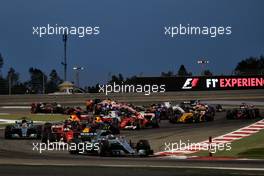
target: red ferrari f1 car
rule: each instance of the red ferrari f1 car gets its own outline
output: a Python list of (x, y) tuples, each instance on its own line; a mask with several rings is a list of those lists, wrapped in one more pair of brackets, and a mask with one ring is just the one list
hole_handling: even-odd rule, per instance
[(123, 129), (138, 129), (150, 127), (155, 128), (159, 128), (159, 122), (154, 113), (150, 113), (140, 112), (141, 113), (137, 113), (131, 116), (129, 116), (122, 118), (120, 125), (120, 128)]

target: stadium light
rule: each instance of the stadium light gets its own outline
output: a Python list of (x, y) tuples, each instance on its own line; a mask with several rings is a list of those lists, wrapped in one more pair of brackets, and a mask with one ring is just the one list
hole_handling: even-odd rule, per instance
[(79, 87), (80, 86), (79, 83), (80, 82), (79, 77), (79, 72), (85, 69), (83, 68), (85, 67), (79, 67), (75, 66), (76, 67), (73, 67), (74, 72), (75, 70), (75, 75), (76, 79), (75, 77), (76, 81), (76, 86)]
[(197, 63), (200, 64), (209, 64), (209, 60), (198, 60)]

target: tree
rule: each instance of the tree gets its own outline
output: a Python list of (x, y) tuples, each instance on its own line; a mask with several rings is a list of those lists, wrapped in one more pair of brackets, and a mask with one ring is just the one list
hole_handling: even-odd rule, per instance
[(203, 76), (213, 76), (213, 74), (210, 70), (206, 69), (208, 70), (204, 70), (202, 73)]
[(161, 77), (170, 77), (174, 75), (173, 71), (170, 71), (166, 72), (161, 72)]
[(86, 87), (88, 86), (85, 87), (85, 91), (91, 93), (98, 93), (99, 91), (99, 83), (98, 83), (94, 86), (90, 86)]
[(260, 74), (264, 74), (264, 56), (260, 56), (259, 58), (257, 57), (250, 57), (243, 60), (238, 63), (235, 69), (235, 74), (244, 75)]
[(123, 82), (124, 80), (123, 76), (120, 72), (118, 75), (118, 78), (119, 82)]
[(264, 57), (262, 54), (259, 59), (259, 65), (260, 71), (261, 73), (259, 74), (264, 74)]
[(47, 77), (40, 69), (34, 68), (31, 67), (29, 70), (30, 76), (30, 80), (28, 85), (31, 93), (41, 93), (45, 87), (45, 86), (47, 82)]
[(0, 77), (2, 77), (2, 70), (4, 62), (4, 60), (0, 52)]
[(0, 77), (0, 94), (8, 94), (8, 81), (4, 78)]
[(15, 85), (13, 85), (12, 90), (12, 94), (23, 94), (27, 93), (27, 87), (25, 83), (19, 83)]
[(14, 70), (15, 69), (11, 67), (8, 72), (6, 80), (7, 79), (9, 81), (11, 81), (11, 86), (18, 85), (19, 81), (19, 73), (18, 73)]
[(192, 74), (192, 73), (187, 71), (184, 65), (181, 65), (178, 71), (177, 75), (180, 76), (191, 76)]
[(135, 84), (138, 82), (136, 82), (138, 77), (135, 75), (134, 76), (128, 77), (125, 82), (128, 84)]
[(15, 69), (11, 67), (9, 70), (6, 78), (8, 86), (7, 87), (12, 91), (9, 93), (15, 94), (16, 92), (16, 90), (14, 90), (14, 86), (15, 88), (19, 83), (19, 73), (18, 73), (14, 70)]
[(5, 89), (4, 93), (2, 89), (1, 91), (0, 89), (1, 95), (2, 93), (7, 94), (9, 93), (9, 86), (11, 86), (11, 93), (14, 94), (25, 94), (27, 89), (26, 84), (24, 83), (20, 83), (19, 78), (19, 73), (15, 71), (15, 69), (11, 67), (8, 72), (6, 78), (4, 82), (5, 82), (5, 84), (3, 88)]
[(58, 91), (58, 85), (62, 83), (62, 80), (57, 73), (57, 72), (54, 68), (49, 75), (49, 79), (46, 86), (46, 92), (51, 93)]
[(110, 81), (109, 80), (109, 84), (113, 84), (115, 81), (116, 84), (120, 84), (125, 81), (124, 80), (124, 79), (122, 74), (120, 73), (117, 75), (112, 75), (112, 77)]
[[(24, 93), (23, 91), (21, 88), (23, 84), (19, 83), (19, 73), (16, 72), (14, 68), (10, 67), (8, 72), (6, 78), (4, 78), (0, 77), (0, 94), (8, 94), (9, 92), (9, 86), (11, 86), (11, 93), (14, 94), (21, 93), (23, 92)], [(22, 90), (22, 92), (20, 91)]]

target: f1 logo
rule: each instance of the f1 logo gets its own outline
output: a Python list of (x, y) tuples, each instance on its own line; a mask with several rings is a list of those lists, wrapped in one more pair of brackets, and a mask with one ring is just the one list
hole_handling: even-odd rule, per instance
[(218, 83), (218, 79), (206, 79), (206, 87), (208, 88), (212, 87), (215, 88), (216, 86), (217, 81)]
[(197, 86), (198, 84), (199, 78), (187, 78), (182, 88), (183, 89), (191, 89)]

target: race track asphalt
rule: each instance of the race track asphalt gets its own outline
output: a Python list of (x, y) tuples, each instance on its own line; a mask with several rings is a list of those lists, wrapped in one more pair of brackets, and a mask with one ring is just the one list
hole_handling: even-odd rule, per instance
[[(264, 162), (260, 161), (206, 161), (170, 159), (157, 157), (143, 158), (124, 158), (108, 157), (104, 158), (95, 156), (79, 155), (71, 155), (66, 151), (45, 151), (41, 154), (37, 151), (33, 151), (33, 142), (39, 142), (35, 140), (4, 140), (4, 131), (0, 129), (0, 164), (1, 172), (8, 175), (15, 175), (15, 173), (20, 172), (27, 175), (34, 175), (38, 170), (45, 175), (52, 175), (51, 170), (63, 175), (68, 175), (74, 171), (82, 173), (90, 172), (95, 173), (100, 173), (100, 175), (121, 175), (127, 171), (131, 170), (139, 175), (144, 175), (148, 173), (152, 175), (158, 175), (162, 173), (162, 175), (180, 175), (184, 173), (184, 175), (193, 175), (198, 172), (201, 172), (203, 176), (208, 173), (212, 173), (213, 168), (206, 168), (202, 169), (198, 167), (221, 167), (244, 168), (263, 168)], [(162, 121), (161, 127), (158, 129), (149, 129), (133, 131), (121, 131), (122, 134), (133, 141), (144, 138), (149, 140), (155, 152), (162, 151), (164, 148), (164, 142), (180, 142), (178, 140), (194, 142), (198, 142), (207, 139), (209, 135), (214, 137), (244, 126), (245, 126), (257, 120), (246, 121), (226, 120), (223, 113), (218, 113), (214, 122), (210, 122), (195, 124), (171, 124), (166, 121)], [(222, 172), (215, 171), (218, 173), (229, 174), (231, 173), (226, 171), (231, 171), (236, 174), (251, 174), (253, 173), (248, 171), (230, 170), (219, 170)], [(67, 168), (73, 168), (66, 172), (61, 166), (63, 165)], [(253, 171), (257, 174), (262, 173), (264, 174), (264, 170), (262, 171)], [(83, 166), (78, 168), (82, 171), (77, 171), (77, 168), (72, 166)], [(168, 170), (174, 171), (170, 173)], [(129, 173), (125, 175), (132, 175)], [(18, 167), (15, 165), (21, 165)]]
[[(187, 159), (189, 160), (162, 158), (158, 157), (142, 158), (130, 158), (102, 157), (82, 155), (71, 155), (66, 151), (45, 151), (41, 154), (37, 151), (33, 151), (33, 142), (39, 142), (35, 140), (4, 140), (4, 131), (0, 129), (0, 175), (25, 175), (29, 176), (34, 175), (72, 175), (76, 174), (81, 175), (128, 175), (165, 175), (240, 175), (264, 175), (264, 170), (260, 170), (264, 167), (264, 162), (255, 160), (223, 160), (219, 161), (197, 160)], [(166, 121), (162, 121), (160, 129), (148, 129), (132, 131), (121, 131), (122, 135), (135, 142), (140, 139), (144, 138), (149, 140), (155, 152), (164, 150), (164, 143), (184, 141), (197, 142), (205, 140), (210, 136), (214, 137), (225, 134), (234, 130), (248, 125), (258, 120), (225, 120), (225, 112), (221, 112), (216, 114), (215, 121), (211, 122), (192, 124), (171, 124)], [(258, 94), (253, 94), (255, 98)]]

